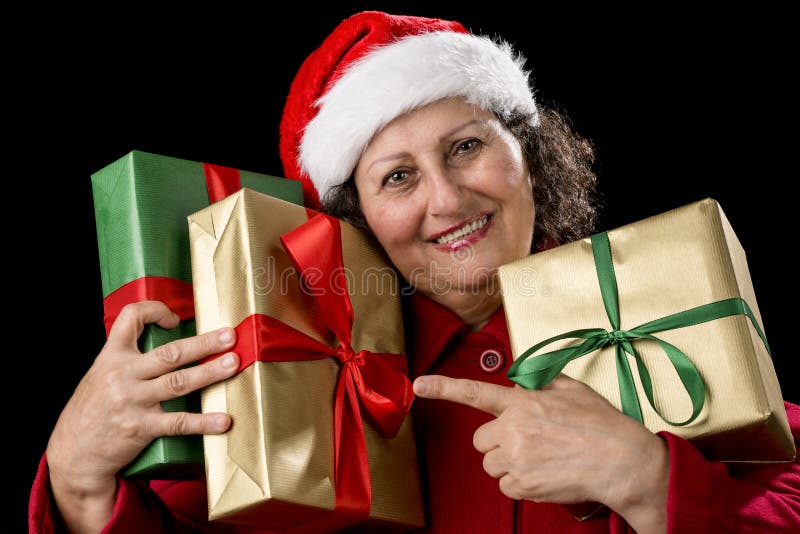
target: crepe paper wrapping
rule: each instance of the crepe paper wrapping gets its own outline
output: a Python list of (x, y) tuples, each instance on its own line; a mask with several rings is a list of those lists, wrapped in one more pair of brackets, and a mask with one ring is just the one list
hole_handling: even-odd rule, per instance
[[(556, 360), (577, 345), (565, 332), (593, 338), (597, 350), (571, 360), (562, 372), (587, 384), (621, 410), (625, 406), (653, 432), (666, 430), (690, 440), (710, 459), (731, 462), (780, 462), (793, 460), (796, 453), (772, 361), (763, 331), (745, 254), (720, 205), (710, 198), (607, 232), (618, 294), (618, 310), (610, 305), (609, 282), (599, 283), (596, 253), (603, 248), (601, 235), (557, 247), (499, 267), (499, 276), (514, 358), (511, 375), (538, 371), (551, 376), (550, 362), (535, 364), (540, 355), (531, 354), (546, 342), (556, 354), (544, 355), (544, 360)], [(687, 326), (658, 332), (659, 341), (648, 337), (664, 318), (695, 309), (690, 314), (716, 307), (729, 307), (705, 322), (693, 317)], [(687, 380), (692, 391), (704, 386), (702, 400), (687, 394)], [(636, 386), (621, 397), (619, 380)], [(644, 336), (632, 342), (628, 333), (633, 329)], [(663, 350), (666, 344), (686, 355), (685, 361), (671, 347), (667, 356)], [(628, 350), (635, 343), (639, 358), (632, 358)], [(673, 361), (678, 361), (684, 378), (676, 371)], [(604, 336), (614, 342), (602, 348)], [(591, 331), (601, 325), (606, 334)], [(699, 381), (690, 376), (695, 366)]]
[[(186, 217), (222, 195), (233, 192), (244, 185), (302, 205), (302, 190), (294, 181), (230, 168), (139, 151), (133, 151), (91, 175), (101, 275), (107, 333), (120, 310), (126, 303), (155, 298), (165, 301), (178, 312), (182, 320), (177, 328), (166, 330), (154, 325), (147, 325), (139, 341), (139, 349), (145, 352), (163, 344), (195, 334), (191, 288), (191, 267)], [(198, 436), (168, 436), (155, 439), (121, 474), (130, 477), (175, 479), (203, 476), (202, 438)], [(162, 402), (164, 411), (200, 411), (199, 393)], [(209, 185), (213, 194), (209, 199)]]
[[(302, 226), (325, 226), (330, 218), (246, 189), (189, 217), (198, 330), (202, 332), (225, 326), (237, 327), (240, 333), (235, 351), (262, 355), (232, 378), (202, 390), (203, 412), (230, 412), (234, 426), (224, 435), (204, 437), (210, 520), (267, 528), (290, 528), (295, 532), (321, 532), (344, 526), (352, 519), (338, 507), (337, 476), (350, 473), (335, 463), (337, 442), (350, 452), (357, 434), (343, 426), (342, 439), (335, 436), (337, 413), (334, 404), (343, 365), (329, 356), (336, 354), (339, 361), (358, 357), (362, 350), (379, 357), (405, 354), (397, 275), (363, 233), (340, 221), (342, 270), (313, 266), (300, 277), (280, 238)], [(424, 526), (416, 451), (410, 414), (388, 426), (401, 426), (394, 438), (382, 435), (359, 401), (364, 419), (363, 429), (371, 491), (368, 527), (403, 532)], [(301, 253), (288, 244), (293, 255), (321, 261), (336, 239), (316, 241), (306, 235), (294, 242), (309, 249)], [(351, 349), (347, 349), (347, 328), (333, 326), (338, 320), (328, 313), (340, 305), (347, 294), (352, 307)], [(342, 289), (331, 306), (319, 292), (318, 282), (330, 289)], [(270, 336), (267, 329), (282, 324), (289, 328), (279, 336)], [(313, 347), (324, 349), (316, 360)], [(262, 361), (270, 359), (293, 359), (297, 361)]]

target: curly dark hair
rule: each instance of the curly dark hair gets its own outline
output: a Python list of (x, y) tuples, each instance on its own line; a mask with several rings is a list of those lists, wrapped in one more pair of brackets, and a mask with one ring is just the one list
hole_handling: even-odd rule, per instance
[[(599, 204), (596, 189), (597, 178), (592, 168), (594, 161), (594, 147), (589, 141), (575, 132), (564, 115), (551, 108), (540, 109), (538, 125), (533, 126), (530, 116), (518, 115), (500, 120), (519, 140), (527, 156), (528, 163), (534, 182), (534, 199), (536, 210), (533, 241), (531, 251), (544, 249), (585, 237), (592, 232), (597, 221)], [(342, 184), (332, 187), (322, 200), (322, 210), (372, 234), (361, 210), (354, 178), (352, 176)]]

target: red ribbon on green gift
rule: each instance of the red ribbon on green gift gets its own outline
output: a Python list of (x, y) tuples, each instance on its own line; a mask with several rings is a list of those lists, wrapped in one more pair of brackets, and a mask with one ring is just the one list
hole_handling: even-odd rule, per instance
[[(110, 331), (111, 327), (125, 305), (131, 303), (152, 300), (158, 300), (165, 303), (170, 309), (178, 315), (181, 321), (194, 318), (193, 288), (189, 282), (169, 277), (157, 276), (144, 276), (127, 283), (110, 293), (103, 301), (106, 336)], [(206, 163), (202, 163), (210, 203), (218, 201), (241, 189), (241, 181), (239, 169)]]
[(126, 304), (151, 300), (159, 300), (163, 302), (183, 320), (194, 318), (194, 309), (192, 287), (190, 283), (175, 278), (151, 276), (146, 276), (134, 280), (122, 286), (108, 295), (103, 301), (104, 309), (104, 321), (107, 335), (122, 309)]
[[(348, 294), (343, 263), (341, 228), (338, 220), (308, 209), (310, 220), (281, 237), (284, 248), (302, 278), (303, 286), (316, 300), (324, 322), (340, 343), (334, 348), (316, 340), (288, 325), (264, 314), (252, 314), (237, 326), (237, 343), (231, 350), (240, 356), (239, 372), (257, 361), (307, 361), (335, 357), (341, 364), (334, 400), (334, 459), (335, 501), (333, 513), (295, 527), (292, 532), (328, 531), (358, 523), (369, 517), (372, 492), (361, 408), (365, 409), (371, 423), (387, 438), (396, 435), (410, 408), (414, 395), (407, 373), (406, 359), (404, 354), (376, 353), (364, 350), (355, 351), (352, 346), (353, 307)], [(303, 277), (308, 272), (324, 275)]]

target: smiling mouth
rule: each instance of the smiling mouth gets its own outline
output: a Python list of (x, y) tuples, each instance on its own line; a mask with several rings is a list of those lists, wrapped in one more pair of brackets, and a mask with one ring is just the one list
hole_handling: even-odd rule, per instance
[(432, 243), (444, 245), (454, 243), (467, 237), (481, 230), (488, 224), (491, 214), (486, 214), (469, 223), (465, 224), (457, 229), (449, 232), (436, 238), (431, 240)]

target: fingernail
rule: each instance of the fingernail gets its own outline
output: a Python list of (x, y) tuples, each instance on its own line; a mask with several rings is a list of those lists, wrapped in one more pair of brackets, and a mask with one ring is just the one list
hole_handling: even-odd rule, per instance
[(228, 424), (228, 418), (224, 415), (219, 415), (213, 418), (213, 423), (214, 429), (218, 432), (222, 432), (227, 428)]
[(220, 333), (219, 338), (222, 343), (230, 343), (233, 339), (233, 333), (231, 329), (227, 328)]
[(427, 393), (428, 389), (428, 385), (427, 381), (422, 377), (418, 377), (413, 384), (413, 389), (416, 394), (423, 394)]
[(237, 359), (235, 353), (231, 353), (223, 357), (222, 365), (227, 368), (232, 368), (237, 366)]

